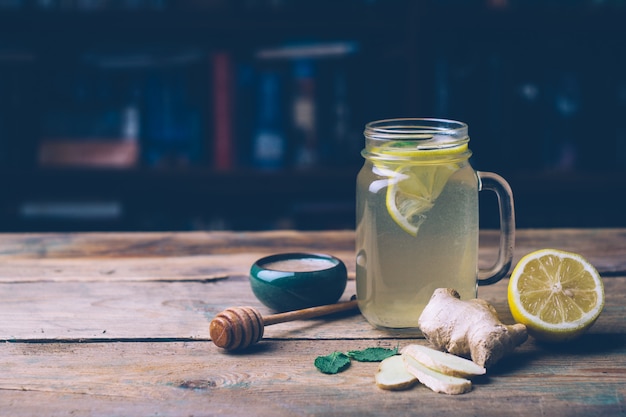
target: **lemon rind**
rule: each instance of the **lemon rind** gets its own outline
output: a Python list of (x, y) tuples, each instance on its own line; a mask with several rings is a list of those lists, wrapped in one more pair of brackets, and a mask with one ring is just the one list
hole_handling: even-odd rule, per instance
[[(584, 330), (592, 325), (596, 321), (604, 307), (604, 289), (602, 280), (600, 275), (592, 265), (580, 255), (574, 253), (553, 249), (542, 249), (531, 253), (523, 257), (518, 263), (512, 272), (508, 290), (508, 294), (514, 301), (510, 308), (513, 318), (518, 322), (522, 323), (545, 336), (555, 335), (566, 336)], [(546, 255), (552, 255), (557, 256), (562, 259), (569, 258), (581, 263), (586, 271), (588, 271), (596, 283), (595, 290), (600, 301), (594, 308), (575, 321), (558, 323), (558, 324), (546, 322), (537, 316), (528, 312), (523, 306), (518, 291), (512, 291), (518, 282), (519, 276), (526, 266), (528, 262)]]

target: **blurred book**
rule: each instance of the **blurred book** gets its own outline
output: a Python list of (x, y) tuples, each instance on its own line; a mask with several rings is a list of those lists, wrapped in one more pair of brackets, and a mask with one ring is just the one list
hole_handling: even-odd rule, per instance
[(148, 71), (143, 85), (142, 106), (144, 113), (144, 117), (142, 137), (142, 159), (146, 165), (154, 167), (176, 167), (187, 166), (202, 163), (204, 156), (204, 124), (201, 116), (203, 107), (198, 96), (202, 95), (206, 96), (207, 87), (205, 67), (196, 62), (188, 64), (184, 63), (157, 67)]
[(85, 110), (72, 107), (66, 110), (50, 110), (44, 118), (43, 131), (43, 137), (39, 140), (38, 151), (38, 162), (40, 166), (45, 167), (120, 168), (129, 168), (137, 165), (140, 158), (140, 146), (139, 142), (140, 126), (140, 120), (139, 109), (134, 105), (128, 105), (123, 108), (117, 109), (98, 108)]
[(133, 73), (122, 67), (108, 67), (106, 57), (86, 55), (78, 65), (66, 67), (63, 62), (48, 74), (49, 79), (48, 90), (44, 92), (46, 99), (42, 107), (42, 118), (38, 142), (37, 159), (40, 166), (47, 167), (116, 168), (129, 168), (138, 164), (140, 157), (141, 113), (138, 100), (138, 89)]
[(257, 103), (257, 112), (256, 123), (253, 134), (252, 147), (252, 155), (251, 159), (254, 166), (258, 168), (271, 169), (282, 168), (286, 165), (287, 143), (283, 126), (283, 116), (281, 94), (282, 96), (282, 86), (281, 79), (278, 73), (273, 71), (263, 71), (259, 77)]
[(316, 115), (318, 108), (316, 98), (316, 85), (315, 68), (313, 63), (308, 59), (303, 58), (295, 61), (293, 66), (291, 102), (291, 119), (292, 129), (291, 138), (294, 148), (293, 165), (298, 168), (305, 168), (313, 166), (319, 163), (319, 151), (317, 134), (318, 124)]
[(87, 140), (83, 141), (70, 139), (45, 139), (40, 142), (38, 157), (39, 164), (43, 167), (70, 167), (93, 168), (130, 168), (135, 166), (139, 159), (139, 144), (135, 141), (109, 140)]
[(70, 230), (110, 230), (111, 225), (120, 225), (125, 216), (125, 208), (123, 202), (115, 200), (60, 200), (55, 199), (51, 200), (28, 200), (23, 202), (18, 206), (17, 213), (19, 221), (27, 227), (35, 227), (41, 230), (57, 230), (69, 227)]
[[(331, 164), (346, 157), (345, 152), (353, 152), (355, 147), (347, 146), (347, 141), (353, 140), (350, 116), (348, 79), (344, 77), (345, 63), (359, 50), (357, 42), (347, 41), (322, 41), (318, 42), (291, 43), (272, 47), (261, 48), (254, 53), (257, 67), (262, 70), (259, 78), (261, 97), (257, 111), (267, 116), (267, 105), (271, 109), (278, 108), (284, 120), (273, 120), (273, 130), (260, 126), (268, 124), (267, 117), (258, 117), (259, 129), (265, 136), (257, 136), (253, 153), (259, 155), (265, 152), (273, 154), (276, 159), (280, 156), (281, 162), (274, 165), (294, 167), (298, 169), (309, 168)], [(269, 82), (277, 85), (272, 92), (276, 104), (266, 97)], [(267, 77), (279, 77), (272, 81)]]
[(211, 57), (212, 69), (212, 90), (213, 100), (211, 108), (213, 109), (213, 131), (212, 162), (213, 168), (219, 171), (224, 171), (232, 169), (235, 164), (237, 151), (235, 141), (233, 127), (234, 121), (233, 117), (234, 95), (233, 85), (234, 67), (230, 52), (221, 51), (213, 53)]
[[(196, 47), (174, 48), (147, 46), (142, 48), (120, 49), (112, 51), (93, 51), (83, 56), (83, 73), (68, 83), (75, 91), (69, 99), (71, 116), (77, 114), (76, 107), (94, 112), (95, 116), (81, 117), (71, 122), (63, 121), (63, 117), (56, 117), (55, 123), (60, 123), (63, 129), (74, 129), (89, 120), (89, 126), (82, 128), (88, 134), (72, 132), (60, 136), (65, 137), (89, 139), (114, 138), (116, 134), (125, 140), (134, 140), (141, 144), (139, 162), (151, 167), (180, 167), (204, 162), (204, 147), (203, 143), (204, 121), (202, 115), (208, 89), (206, 79), (206, 57), (204, 51)], [(62, 97), (66, 93), (60, 92), (56, 94)]]

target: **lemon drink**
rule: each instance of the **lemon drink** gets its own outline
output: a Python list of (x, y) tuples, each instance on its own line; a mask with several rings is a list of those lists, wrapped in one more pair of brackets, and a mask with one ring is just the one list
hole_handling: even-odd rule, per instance
[(363, 155), (366, 160), (357, 180), (357, 295), (361, 312), (373, 326), (385, 328), (416, 328), (419, 316), (436, 288), (447, 287), (456, 289), (464, 299), (477, 297), (478, 208), (478, 177), (468, 160), (471, 154), (467, 145), (467, 135), (459, 139), (442, 135), (435, 131), (412, 136), (408, 130), (406, 136), (393, 131), (394, 138), (399, 136), (401, 140), (391, 140), (383, 135), (383, 140), (368, 140)]

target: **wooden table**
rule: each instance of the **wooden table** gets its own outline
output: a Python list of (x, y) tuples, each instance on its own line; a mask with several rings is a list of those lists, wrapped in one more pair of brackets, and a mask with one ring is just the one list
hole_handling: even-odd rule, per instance
[[(104, 415), (109, 416), (201, 416), (205, 415), (278, 416), (327, 415), (460, 415), (605, 416), (626, 414), (626, 230), (522, 230), (518, 231), (515, 263), (524, 253), (546, 247), (575, 251), (590, 259), (605, 279), (606, 306), (598, 321), (580, 340), (565, 346), (544, 346), (531, 339), (478, 380), (470, 393), (457, 396), (439, 395), (422, 386), (400, 392), (383, 391), (374, 385), (375, 363), (354, 362), (348, 370), (336, 375), (321, 374), (312, 364), (317, 356), (374, 346), (393, 347), (426, 342), (414, 334), (396, 334), (375, 330), (358, 314), (339, 317), (335, 320), (318, 319), (267, 326), (265, 339), (248, 352), (231, 354), (214, 346), (209, 339), (208, 323), (218, 312), (233, 305), (252, 305), (269, 314), (253, 296), (246, 277), (252, 261), (266, 254), (290, 251), (327, 252), (342, 258), (354, 274), (354, 235), (352, 231), (302, 232), (287, 231), (248, 233), (0, 234), (0, 340), (4, 341), (0, 350), (0, 416)], [(512, 322), (506, 301), (506, 279), (495, 285), (481, 288), (478, 295), (494, 304), (504, 322)], [(493, 258), (498, 236), (492, 230), (481, 233), (480, 263), (486, 266)], [(349, 280), (344, 300), (355, 293), (354, 279)]]

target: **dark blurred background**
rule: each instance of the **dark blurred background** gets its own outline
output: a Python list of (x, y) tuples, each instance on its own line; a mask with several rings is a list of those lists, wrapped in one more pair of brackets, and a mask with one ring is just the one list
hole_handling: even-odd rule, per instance
[[(0, 0), (0, 231), (163, 230), (233, 230), (354, 228), (354, 181), (361, 164), (362, 130), (367, 121), (396, 117), (438, 117), (468, 122), (475, 169), (498, 172), (510, 181), (515, 195), (518, 227), (625, 227), (626, 145), (626, 2), (619, 0), (527, 1), (517, 0), (423, 1), (383, 0)], [(482, 196), (481, 225), (487, 229), (499, 226), (493, 196)]]

